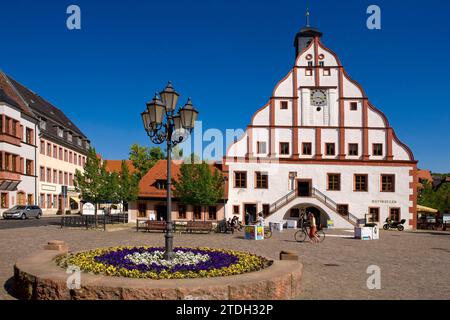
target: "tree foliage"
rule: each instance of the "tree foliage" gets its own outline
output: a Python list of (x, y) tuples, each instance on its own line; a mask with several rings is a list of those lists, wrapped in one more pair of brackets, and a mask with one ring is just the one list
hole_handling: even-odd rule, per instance
[(450, 183), (445, 183), (436, 190), (433, 189), (432, 184), (427, 182), (422, 183), (423, 187), (419, 190), (418, 197), (418, 204), (436, 209), (441, 213), (445, 213), (450, 212)]
[(213, 169), (205, 162), (198, 164), (193, 164), (183, 163), (180, 168), (179, 176), (174, 180), (174, 194), (181, 202), (185, 204), (207, 206), (215, 205), (223, 198), (224, 192), (223, 186), (224, 182), (223, 176), (218, 169)]
[(74, 181), (75, 188), (81, 194), (81, 198), (85, 201), (91, 202), (95, 204), (97, 209), (97, 204), (104, 203), (116, 203), (133, 201), (137, 199), (138, 193), (138, 184), (139, 180), (137, 176), (131, 175), (125, 161), (122, 162), (120, 174), (116, 172), (109, 173), (106, 169), (107, 161), (102, 161), (97, 156), (95, 149), (91, 148), (88, 153), (87, 160), (85, 164), (83, 172), (77, 170), (75, 174)]
[(137, 171), (137, 173), (139, 180), (148, 173), (149, 170), (156, 164), (158, 160), (165, 159), (166, 155), (160, 147), (153, 147), (151, 148), (139, 146), (138, 144), (133, 144), (130, 149), (129, 158), (132, 162)]

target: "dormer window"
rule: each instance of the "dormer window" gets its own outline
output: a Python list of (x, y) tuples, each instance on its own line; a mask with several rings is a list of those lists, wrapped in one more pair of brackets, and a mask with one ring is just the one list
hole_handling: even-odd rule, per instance
[(89, 141), (86, 140), (85, 145), (86, 149), (88, 150), (90, 148), (90, 144)]
[(68, 132), (67, 135), (67, 139), (70, 143), (71, 142), (73, 141), (73, 137), (72, 133)]
[(312, 67), (313, 66), (313, 62), (312, 61), (308, 61), (308, 67)]
[(324, 67), (324, 61), (320, 61), (319, 64), (320, 67)]
[(160, 180), (156, 180), (155, 185), (155, 187), (159, 190), (166, 190), (167, 188), (167, 180), (158, 179)]
[(47, 123), (46, 119), (42, 118), (41, 117), (39, 124), (40, 129), (42, 130), (46, 130), (47, 128)]
[(58, 137), (63, 138), (63, 129), (61, 127), (57, 127), (57, 133)]
[(79, 138), (78, 136), (77, 141), (78, 146), (82, 146), (82, 141), (80, 136)]

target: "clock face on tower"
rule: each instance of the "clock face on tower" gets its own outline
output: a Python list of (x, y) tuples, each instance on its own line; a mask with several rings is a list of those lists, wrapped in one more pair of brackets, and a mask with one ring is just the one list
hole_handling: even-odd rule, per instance
[(312, 90), (311, 91), (311, 105), (316, 106), (323, 106), (327, 105), (327, 91), (325, 90), (318, 89), (314, 89)]

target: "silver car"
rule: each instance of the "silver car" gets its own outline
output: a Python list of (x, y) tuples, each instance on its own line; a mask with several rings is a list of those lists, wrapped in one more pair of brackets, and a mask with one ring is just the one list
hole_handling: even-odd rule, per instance
[(28, 218), (34, 218), (32, 217), (39, 219), (42, 217), (42, 209), (37, 206), (30, 206), (18, 205), (6, 211), (3, 214), (3, 218), (6, 219), (20, 219), (24, 220)]

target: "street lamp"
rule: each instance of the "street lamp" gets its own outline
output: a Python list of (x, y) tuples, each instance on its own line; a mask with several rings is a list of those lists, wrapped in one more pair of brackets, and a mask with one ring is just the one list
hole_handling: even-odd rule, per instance
[(171, 260), (174, 254), (173, 249), (173, 223), (171, 214), (172, 210), (171, 199), (171, 156), (172, 148), (185, 140), (185, 135), (179, 134), (173, 137), (174, 131), (184, 131), (189, 133), (193, 130), (198, 114), (198, 112), (192, 104), (190, 97), (185, 106), (176, 113), (176, 109), (179, 95), (173, 87), (170, 81), (165, 89), (154, 97), (152, 101), (147, 104), (147, 110), (141, 114), (144, 127), (153, 144), (160, 144), (167, 143), (167, 221), (165, 233), (165, 250), (164, 259)]

